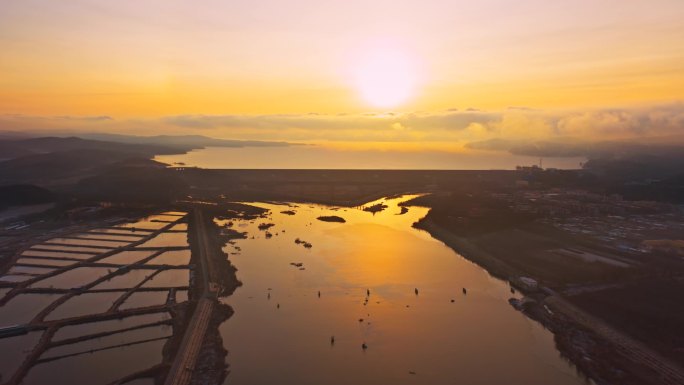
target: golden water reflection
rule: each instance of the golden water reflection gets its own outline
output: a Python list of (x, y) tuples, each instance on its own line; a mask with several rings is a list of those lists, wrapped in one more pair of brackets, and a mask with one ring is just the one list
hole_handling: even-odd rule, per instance
[[(580, 384), (585, 383), (555, 350), (551, 334), (513, 309), (507, 302), (511, 295), (508, 286), (411, 225), (428, 213), (426, 208), (412, 207), (402, 216), (398, 204), (412, 197), (379, 200), (389, 207), (375, 215), (357, 208), (338, 208), (316, 205), (281, 205), (260, 203), (256, 205), (270, 209), (270, 218), (249, 222), (235, 220), (234, 229), (248, 232), (250, 238), (226, 247), (244, 285), (226, 300), (236, 313), (220, 327), (231, 370), (225, 384), (455, 384)], [(315, 218), (324, 215), (336, 215), (344, 218), (346, 223), (321, 222)], [(265, 231), (258, 229), (257, 225), (270, 222), (276, 225)], [(310, 250), (294, 242), (298, 238), (313, 245)], [(296, 215), (282, 214), (286, 210), (294, 210)], [(461, 291), (464, 286), (469, 290), (466, 296)], [(290, 263), (301, 263), (303, 270)]]

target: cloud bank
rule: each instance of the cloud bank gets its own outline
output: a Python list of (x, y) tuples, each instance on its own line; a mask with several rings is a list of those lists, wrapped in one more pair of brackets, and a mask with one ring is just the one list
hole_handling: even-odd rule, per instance
[(507, 151), (517, 154), (541, 156), (579, 156), (601, 151), (615, 143), (622, 143), (657, 146), (684, 146), (684, 104), (679, 102), (660, 105), (575, 111), (547, 111), (514, 106), (502, 111), (483, 111), (472, 109), (453, 109), (437, 112), (342, 114), (208, 115), (181, 115), (142, 119), (124, 119), (105, 116), (71, 116), (43, 117), (19, 115), (0, 115), (0, 131), (49, 133), (110, 132), (141, 135), (176, 134), (200, 134), (219, 138), (249, 140), (272, 140), (311, 143), (325, 143), (329, 145), (368, 146), (373, 143), (382, 143), (386, 147), (407, 148), (417, 151), (425, 150), (462, 151), (466, 150)]

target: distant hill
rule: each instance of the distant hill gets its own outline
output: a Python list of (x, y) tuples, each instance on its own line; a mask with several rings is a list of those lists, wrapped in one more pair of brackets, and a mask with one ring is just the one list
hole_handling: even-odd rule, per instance
[(11, 159), (25, 156), (75, 150), (97, 150), (118, 151), (138, 154), (141, 156), (151, 157), (157, 154), (172, 154), (187, 151), (193, 147), (187, 146), (181, 149), (179, 145), (172, 147), (160, 145), (112, 142), (97, 140), (85, 139), (77, 137), (37, 137), (39, 138), (19, 139), (10, 139), (0, 140), (0, 159)]
[(3, 131), (1, 132), (0, 133), (0, 140), (4, 140), (13, 139), (13, 140), (24, 139), (35, 137), (36, 136), (29, 133), (14, 131)]
[(59, 151), (25, 156), (0, 162), (0, 185), (7, 184), (18, 184), (29, 183), (43, 186), (75, 183), (84, 177), (97, 174), (108, 166), (125, 161), (130, 162), (134, 160), (141, 162), (149, 161), (150, 152), (122, 151), (99, 149), (73, 149), (75, 150)]
[(102, 133), (86, 133), (75, 136), (64, 136), (60, 135), (43, 137), (30, 137), (31, 133), (0, 132), (0, 161), (34, 155), (73, 150), (96, 150), (119, 151), (135, 153), (141, 156), (150, 158), (156, 155), (184, 153), (196, 149), (207, 147), (280, 147), (294, 145), (288, 142), (272, 141), (232, 140), (217, 139), (199, 135), (188, 135), (174, 136), (170, 135), (144, 136), (125, 135)]
[(7, 185), (5, 186), (0, 186), (0, 209), (11, 206), (17, 206), (30, 205), (54, 202), (57, 196), (52, 191), (33, 185)]
[(106, 166), (120, 165), (143, 167), (164, 167), (160, 163), (151, 161), (155, 155), (183, 153), (192, 149), (193, 145), (176, 144), (172, 146), (149, 143), (128, 143), (70, 137), (39, 137), (24, 139), (15, 138), (0, 140), (0, 184), (23, 184), (28, 183), (43, 186), (72, 184), (85, 177), (94, 175), (104, 170)]
[(110, 166), (97, 175), (87, 177), (79, 181), (73, 188), (72, 193), (80, 198), (121, 202), (136, 202), (143, 203), (164, 204), (172, 201), (187, 194), (188, 184), (180, 178), (175, 171), (162, 167), (139, 167), (126, 162), (114, 165)]
[(155, 155), (184, 153), (191, 150), (208, 146), (237, 147), (289, 146), (284, 142), (244, 141), (216, 139), (198, 135), (174, 136), (162, 135), (149, 137), (109, 134), (86, 134), (82, 137), (61, 137), (57, 136), (24, 138), (11, 133), (4, 137), (0, 137), (0, 184), (16, 184), (29, 183), (43, 186), (66, 185), (75, 183), (82, 179), (115, 168), (124, 167), (157, 168), (165, 166), (151, 160)]

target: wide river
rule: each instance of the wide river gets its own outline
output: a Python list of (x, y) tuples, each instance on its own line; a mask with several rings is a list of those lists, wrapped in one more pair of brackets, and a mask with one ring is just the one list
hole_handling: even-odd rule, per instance
[[(253, 221), (234, 221), (233, 228), (248, 233), (248, 238), (225, 247), (244, 285), (224, 301), (235, 309), (235, 313), (220, 329), (228, 354), (229, 374), (225, 383), (234, 385), (261, 384), (435, 384), (499, 384), (544, 385), (587, 384), (571, 365), (561, 357), (554, 345), (552, 334), (511, 307), (507, 301), (512, 295), (509, 286), (424, 232), (412, 228), (412, 224), (427, 214), (427, 208), (412, 207), (402, 216), (398, 204), (412, 197), (381, 199), (389, 208), (375, 214), (358, 209), (311, 205), (254, 204), (271, 210), (270, 218)], [(347, 223), (322, 222), (318, 216), (342, 216)], [(258, 224), (275, 223), (269, 230), (259, 230)], [(311, 249), (295, 242), (297, 238), (311, 244)]]

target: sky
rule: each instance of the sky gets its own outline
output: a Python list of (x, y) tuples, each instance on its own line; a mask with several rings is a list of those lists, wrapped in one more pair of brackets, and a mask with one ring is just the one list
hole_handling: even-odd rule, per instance
[(509, 0), (454, 1), (450, 0), (361, 1), (271, 0), (232, 1), (122, 0), (1, 0), (0, 5), (0, 130), (80, 131), (155, 134), (197, 133), (222, 138), (284, 140), (352, 147), (460, 151), (470, 143), (494, 140), (634, 140), (644, 138), (667, 141), (684, 136), (684, 0), (577, 0), (573, 1)]

